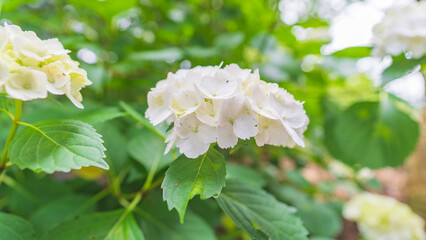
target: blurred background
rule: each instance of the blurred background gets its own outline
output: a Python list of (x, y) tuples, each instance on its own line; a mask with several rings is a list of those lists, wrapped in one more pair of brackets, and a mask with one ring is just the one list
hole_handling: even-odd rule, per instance
[[(407, 203), (421, 216), (426, 217), (426, 182), (424, 157), (426, 140), (420, 137), (424, 96), (424, 80), (418, 69), (403, 77), (398, 73), (384, 76), (383, 71), (392, 64), (392, 57), (372, 57), (371, 52), (373, 27), (383, 16), (385, 9), (410, 2), (398, 0), (280, 0), (198, 0), (176, 1), (153, 0), (0, 0), (0, 21), (18, 25), (24, 30), (33, 30), (43, 39), (57, 37), (87, 72), (93, 84), (83, 90), (85, 110), (75, 110), (65, 98), (51, 97), (24, 106), (26, 121), (32, 122), (44, 119), (70, 117), (90, 121), (90, 114), (100, 109), (113, 112), (119, 108), (119, 101), (125, 101), (143, 114), (147, 106), (146, 97), (148, 91), (171, 72), (200, 65), (238, 64), (243, 68), (259, 69), (263, 80), (277, 83), (294, 95), (296, 99), (305, 102), (304, 106), (311, 121), (306, 135), (307, 148), (288, 149), (273, 147), (257, 148), (252, 142), (245, 142), (238, 151), (230, 155), (230, 162), (238, 164), (230, 168), (229, 174), (237, 178), (242, 172), (256, 169), (284, 184), (277, 188), (261, 180), (278, 199), (297, 207), (310, 232), (318, 236), (336, 239), (357, 239), (358, 233), (354, 224), (343, 220), (339, 214), (342, 202), (361, 189), (385, 194)], [(133, 142), (134, 130), (139, 128), (124, 121), (95, 125), (104, 137), (113, 174), (129, 162), (142, 172), (145, 171), (131, 152), (122, 151), (123, 146)], [(3, 142), (8, 132), (7, 116), (0, 116), (0, 137)], [(223, 219), (224, 223), (216, 232), (229, 234), (235, 231), (231, 223)], [(143, 174), (131, 171), (132, 181), (144, 178)], [(315, 204), (296, 205), (302, 198), (304, 203), (316, 200)], [(89, 178), (97, 173), (87, 171), (82, 175)], [(381, 111), (384, 102), (390, 106), (387, 112)], [(238, 166), (250, 167), (242, 170)]]

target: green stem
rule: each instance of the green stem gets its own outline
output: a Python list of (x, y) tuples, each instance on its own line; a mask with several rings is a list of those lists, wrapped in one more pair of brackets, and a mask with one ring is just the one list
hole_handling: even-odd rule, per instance
[[(107, 237), (107, 238), (111, 236), (111, 234), (113, 234), (115, 228), (117, 228), (126, 217), (135, 209), (142, 199), (142, 195), (148, 190), (151, 189), (151, 188), (155, 174), (159, 164), (161, 158), (159, 155), (154, 161), (149, 172), (146, 180), (141, 190), (137, 192), (131, 203), (129, 205), (126, 199), (122, 197), (119, 200), (120, 204), (126, 207), (125, 211), (120, 217), (114, 225)], [(158, 184), (156, 180), (155, 185)]]
[(117, 227), (118, 228), (120, 225), (124, 220), (137, 206), (141, 200), (142, 198), (142, 194), (143, 193), (139, 192), (138, 193), (132, 201), (126, 208), (124, 212), (117, 221), (114, 225), (110, 231), (108, 235), (105, 239), (107, 239), (112, 236), (112, 235)]
[(127, 214), (133, 211), (140, 201), (141, 201), (142, 197), (142, 193), (138, 193), (130, 204), (126, 209), (125, 214), (127, 211)]
[(114, 173), (110, 173), (110, 182), (113, 194), (118, 198), (121, 196), (121, 183), (117, 177), (116, 177)]
[(162, 177), (161, 177), (156, 180), (146, 189), (143, 191), (145, 192), (149, 191), (153, 189), (162, 184), (163, 180), (164, 180), (164, 176)]
[(158, 166), (161, 159), (161, 156), (157, 156), (157, 157), (154, 161), (149, 172), (146, 180), (142, 188), (142, 192), (146, 192), (151, 186), (153, 180)]
[(123, 181), (130, 169), (128, 168), (130, 167), (126, 167), (122, 169), (118, 175), (113, 170), (113, 169), (110, 170), (109, 179), (112, 190), (112, 192), (118, 199), (121, 198), (122, 193), (121, 190), (121, 185)]
[(0, 174), (0, 187), (3, 182), (6, 175), (6, 173), (5, 175), (6, 171), (2, 171)]
[(0, 112), (3, 112), (7, 114), (12, 120), (12, 122), (14, 118), (13, 114), (8, 111), (4, 109), (0, 109)]
[(152, 126), (150, 122), (139, 113), (126, 103), (122, 101), (119, 104), (132, 119), (146, 127), (146, 128), (150, 130), (164, 140), (165, 140), (166, 136), (153, 126)]
[(7, 156), (7, 150), (11, 142), (15, 136), (17, 132), (19, 126), (18, 122), (22, 121), (21, 120), (22, 112), (22, 101), (20, 100), (15, 99), (15, 115), (13, 118), (13, 122), (7, 139), (4, 148), (2, 156), (0, 162), (0, 172), (1, 172), (6, 168)]
[[(126, 199), (122, 198), (119, 199), (121, 205), (125, 206), (126, 208), (125, 212), (123, 213), (115, 224), (111, 231), (110, 231), (108, 235), (109, 237), (112, 233), (114, 228), (118, 227), (121, 222), (126, 218), (128, 214), (132, 212), (137, 206), (142, 199), (142, 195), (148, 190), (150, 190), (152, 185), (153, 185), (153, 180), (160, 161), (162, 157), (157, 157), (154, 161), (149, 172), (146, 180), (141, 190), (137, 192), (131, 203), (129, 205)], [(155, 185), (158, 184), (156, 180)]]

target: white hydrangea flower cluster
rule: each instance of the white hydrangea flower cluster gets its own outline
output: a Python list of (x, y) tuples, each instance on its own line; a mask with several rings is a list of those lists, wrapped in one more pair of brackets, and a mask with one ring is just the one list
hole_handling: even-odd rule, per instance
[(307, 129), (309, 120), (303, 107), (303, 103), (295, 100), (293, 96), (276, 84), (261, 81), (258, 70), (253, 72), (248, 69), (242, 69), (234, 63), (223, 68), (216, 66), (196, 67), (192, 69), (182, 69), (174, 73), (169, 73), (167, 79), (160, 81), (148, 94), (148, 103), (149, 107), (146, 112), (146, 116), (154, 126), (166, 121), (170, 123), (174, 122), (174, 126), (167, 138), (168, 145), (166, 149), (166, 154), (174, 144), (189, 158), (195, 158), (207, 151), (211, 143), (217, 142), (220, 148), (230, 148), (235, 146), (239, 139), (247, 139), (254, 137), (257, 145), (262, 146), (266, 144), (293, 147), (297, 145), (304, 146), (303, 132)]
[(70, 51), (64, 49), (63, 45), (55, 37), (54, 39), (42, 40), (32, 31), (22, 31), (19, 26), (6, 24), (0, 27), (0, 93), (6, 93), (9, 97), (25, 101), (41, 98), (46, 98), (49, 92), (56, 95), (66, 95), (78, 108), (83, 108), (80, 90), (84, 87), (91, 84), (87, 77), (87, 73), (83, 69), (79, 68), (79, 63), (72, 60), (68, 54)]
[(422, 218), (414, 213), (412, 211), (408, 206), (392, 198), (375, 194), (367, 193), (362, 193), (351, 199), (345, 206), (343, 214), (348, 220), (356, 221), (361, 232), (366, 239), (383, 240), (426, 240), (426, 235), (424, 231), (424, 222)]
[(419, 58), (426, 54), (426, 1), (417, 1), (413, 0), (409, 4), (403, 7), (397, 7), (389, 9), (386, 13), (382, 21), (375, 26), (373, 30), (374, 34), (373, 40), (375, 45), (374, 54), (380, 56), (388, 54), (393, 55), (398, 55), (405, 52), (410, 52), (413, 58)]

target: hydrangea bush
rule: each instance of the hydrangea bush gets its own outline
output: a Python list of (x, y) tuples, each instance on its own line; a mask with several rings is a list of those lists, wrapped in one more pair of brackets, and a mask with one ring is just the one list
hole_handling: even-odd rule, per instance
[[(413, 187), (416, 199), (405, 196), (408, 204), (369, 192), (393, 194), (404, 170), (393, 172), (392, 168), (400, 167), (415, 149), (420, 137), (419, 111), (385, 91), (384, 84), (425, 66), (423, 2), (412, 1), (404, 8), (389, 10), (374, 30), (374, 46), (343, 49), (326, 56), (321, 52), (328, 42), (323, 36), (329, 26), (329, 20), (319, 15), (326, 13), (329, 5), (318, 1), (304, 1), (303, 5), (315, 16), (305, 16), (299, 8), (295, 25), (288, 25), (279, 20), (294, 5), (267, 1), (168, 1), (97, 1), (73, 0), (69, 1), (39, 1), (29, 4), (24, 1), (4, 1), (0, 3), (0, 32), (0, 197), (0, 240), (104, 239), (109, 240), (182, 240), (252, 239), (291, 240), (348, 239), (356, 234), (367, 240), (426, 240), (421, 217), (424, 199), (420, 186)], [(382, 85), (374, 85), (370, 75), (356, 71), (356, 62), (363, 57), (392, 55), (392, 64), (382, 73)], [(381, 180), (382, 168), (392, 172), (386, 181)], [(344, 219), (355, 222), (355, 230)], [(21, 23), (22, 28), (7, 23)]]

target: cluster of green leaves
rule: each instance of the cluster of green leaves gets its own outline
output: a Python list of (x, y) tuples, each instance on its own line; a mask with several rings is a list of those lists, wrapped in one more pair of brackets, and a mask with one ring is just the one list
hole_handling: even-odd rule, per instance
[[(66, 110), (60, 105), (55, 106), (47, 100), (33, 106), (28, 104), (26, 121), (37, 123), (19, 123), (27, 126), (16, 135), (8, 150), (9, 158), (13, 166), (1, 177), (5, 185), (2, 189), (8, 196), (5, 200), (3, 209), (11, 213), (4, 214), (2, 224), (9, 226), (4, 232), (4, 236), (10, 233), (13, 238), (38, 239), (56, 239), (60, 238), (79, 239), (163, 239), (200, 238), (215, 239), (214, 228), (195, 211), (190, 208), (187, 214), (188, 202), (198, 194), (202, 200), (216, 198), (216, 202), (207, 203), (221, 209), (251, 236), (262, 239), (281, 239), (285, 237), (296, 239), (306, 239), (307, 232), (294, 210), (276, 199), (255, 183), (243, 181), (247, 174), (232, 174), (230, 179), (226, 180), (226, 162), (223, 155), (212, 147), (206, 154), (196, 159), (190, 159), (183, 156), (178, 157), (176, 152), (164, 155), (164, 129), (150, 129), (136, 125), (124, 134), (125, 124), (137, 120), (143, 126), (149, 124), (133, 107), (121, 102), (122, 109), (100, 109), (89, 104), (84, 112), (75, 114), (75, 110)], [(103, 136), (107, 150), (105, 159), (110, 165), (109, 179), (111, 183), (104, 187), (95, 182), (76, 179), (60, 182), (24, 171), (24, 176), (19, 168), (50, 173), (57, 171), (67, 171), (89, 165), (100, 167), (109, 166), (102, 160), (104, 148), (99, 134), (95, 132), (93, 127), (82, 121), (92, 123)], [(163, 196), (159, 195), (154, 186), (162, 182)], [(37, 118), (52, 118), (59, 115), (62, 120), (38, 120)], [(177, 210), (180, 220), (173, 218), (173, 207)], [(168, 210), (164, 202), (162, 208), (157, 204), (162, 202), (161, 198), (167, 202)], [(49, 111), (48, 116), (39, 116), (42, 111)], [(16, 226), (7, 224), (10, 220), (17, 221)], [(263, 179), (257, 172), (253, 172), (258, 179)], [(23, 209), (19, 209), (28, 202), (32, 203)], [(93, 210), (106, 208), (98, 213)], [(52, 193), (61, 196), (52, 198)], [(155, 201), (155, 207), (149, 201)], [(142, 186), (138, 192), (137, 185)], [(82, 190), (90, 192), (82, 194)], [(220, 210), (214, 213), (220, 215)], [(130, 136), (127, 141), (125, 135)], [(204, 205), (204, 201), (198, 204)]]
[[(374, 183), (354, 183), (353, 179), (332, 179), (313, 184), (302, 173), (313, 163), (325, 169), (332, 157), (356, 169), (400, 166), (415, 148), (419, 134), (419, 126), (413, 115), (414, 110), (401, 100), (384, 92), (383, 85), (413, 70), (422, 60), (394, 57), (392, 65), (383, 72), (382, 86), (374, 86), (368, 76), (355, 72), (357, 59), (370, 56), (371, 49), (367, 47), (348, 48), (327, 56), (321, 55), (321, 48), (330, 41), (324, 38), (299, 40), (294, 34), (296, 27), (311, 31), (323, 31), (330, 23), (314, 14), (293, 26), (282, 24), (276, 1), (261, 0), (248, 3), (242, 0), (221, 1), (113, 0), (98, 1), (76, 0), (69, 1), (11, 0), (1, 2), (1, 20), (8, 20), (43, 37), (58, 37), (76, 60), (79, 49), (89, 49), (97, 55), (97, 63), (80, 62), (94, 84), (83, 91), (85, 110), (78, 110), (53, 98), (25, 103), (22, 121), (16, 123), (20, 130), (8, 147), (8, 167), (0, 177), (0, 239), (207, 239), (335, 239), (342, 230), (341, 200), (333, 191), (343, 184), (362, 189), (377, 187)], [(263, 80), (277, 83), (303, 101), (311, 122), (306, 135), (307, 149), (287, 149), (267, 146), (259, 148), (251, 141), (241, 142), (229, 152), (211, 148), (206, 154), (194, 160), (180, 156), (176, 149), (164, 156), (167, 126), (153, 127), (143, 116), (147, 92), (160, 80), (180, 68), (199, 65), (219, 65), (222, 61), (226, 64), (236, 63), (245, 68), (259, 68)], [(3, 153), (11, 122), (7, 114), (13, 112), (13, 104), (5, 95), (0, 95), (0, 149)], [(71, 173), (46, 175), (82, 168)], [(291, 161), (290, 167), (282, 167), (285, 161)], [(103, 167), (106, 171), (85, 166)]]

